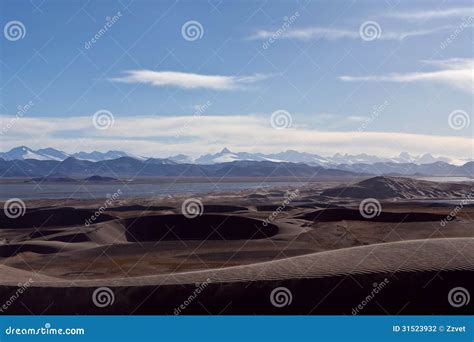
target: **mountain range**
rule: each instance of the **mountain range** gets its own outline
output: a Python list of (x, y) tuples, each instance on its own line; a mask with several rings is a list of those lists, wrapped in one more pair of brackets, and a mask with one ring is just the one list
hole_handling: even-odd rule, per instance
[(88, 177), (94, 175), (117, 177), (203, 177), (209, 178), (214, 177), (303, 177), (326, 176), (352, 176), (357, 174), (349, 171), (325, 168), (320, 166), (312, 166), (302, 163), (278, 163), (267, 161), (241, 161), (213, 164), (179, 164), (166, 159), (156, 159), (138, 160), (131, 157), (122, 157), (115, 159), (94, 162), (85, 160), (81, 160), (70, 157), (62, 161), (50, 160), (36, 160), (32, 159), (22, 160), (6, 160), (0, 159), (0, 177), (45, 177), (49, 178)]
[[(290, 150), (282, 152), (270, 154), (239, 152), (231, 152), (228, 148), (224, 148), (223, 150), (217, 153), (204, 155), (194, 160), (195, 163), (202, 164), (209, 164), (234, 161), (243, 160), (284, 162), (305, 163), (309, 165), (330, 166), (335, 166), (341, 164), (358, 164), (363, 163), (367, 164), (382, 163), (403, 163), (426, 164), (437, 162), (443, 162), (455, 165), (462, 165), (471, 160), (466, 160), (443, 157), (435, 157), (430, 154), (426, 154), (419, 156), (413, 156), (406, 152), (402, 152), (398, 157), (389, 158), (379, 157), (363, 153), (355, 155), (343, 154), (338, 153), (332, 156), (322, 156), (315, 154)], [(174, 160), (172, 156), (168, 159)]]
[[(315, 165), (329, 167), (345, 164), (351, 165), (355, 164), (398, 163), (404, 164), (411, 163), (418, 165), (429, 164), (437, 162), (442, 162), (458, 166), (473, 160), (465, 159), (459, 159), (444, 157), (435, 157), (428, 153), (417, 157), (406, 152), (402, 152), (398, 156), (390, 158), (374, 156), (363, 153), (354, 155), (338, 153), (332, 156), (322, 156), (315, 154), (290, 150), (277, 153), (265, 154), (261, 153), (241, 152), (234, 152), (225, 147), (220, 152), (213, 154), (206, 154), (197, 158), (193, 158), (184, 154), (175, 155), (164, 158), (177, 163), (190, 164), (213, 164), (238, 161), (265, 161), (280, 162), (303, 163), (310, 165)], [(115, 151), (101, 152), (97, 151), (89, 152), (78, 152), (71, 154), (50, 147), (42, 149), (34, 150), (25, 146), (20, 146), (14, 148), (7, 152), (0, 152), (0, 158), (7, 160), (24, 160), (28, 159), (43, 160), (51, 160), (62, 161), (70, 157), (73, 157), (80, 160), (95, 161), (101, 161), (115, 159), (122, 157), (130, 157), (139, 160), (146, 160), (151, 158), (136, 155), (121, 151)]]
[(35, 150), (25, 146), (20, 146), (14, 148), (7, 152), (0, 152), (0, 158), (6, 160), (25, 160), (29, 159), (40, 160), (46, 160), (63, 161), (70, 157), (82, 160), (95, 161), (100, 161), (114, 159), (122, 157), (131, 157), (140, 160), (148, 159), (121, 151), (116, 151), (100, 152), (96, 151), (90, 152), (79, 152), (71, 154), (52, 148), (47, 148)]
[(103, 175), (115, 177), (154, 176), (220, 177), (311, 177), (315, 175), (330, 176), (365, 175), (386, 175), (399, 176), (415, 175), (438, 176), (459, 176), (474, 177), (474, 161), (467, 161), (459, 166), (459, 161), (451, 164), (442, 159), (426, 155), (419, 157), (415, 157), (403, 152), (399, 157), (390, 159), (361, 154), (355, 156), (338, 154), (330, 158), (307, 153), (292, 151), (270, 154), (240, 152), (235, 153), (226, 148), (215, 154), (209, 154), (193, 159), (185, 155), (179, 155), (166, 158), (148, 158), (133, 155), (120, 151), (96, 152), (80, 152), (70, 155), (64, 152), (51, 148), (35, 150), (22, 146), (0, 154), (0, 177), (85, 177), (95, 175)]

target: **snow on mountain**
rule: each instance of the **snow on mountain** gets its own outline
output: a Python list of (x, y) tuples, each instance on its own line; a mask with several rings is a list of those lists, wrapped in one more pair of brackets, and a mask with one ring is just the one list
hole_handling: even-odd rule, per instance
[(97, 152), (99, 151), (89, 152), (79, 152), (71, 155), (62, 151), (52, 148), (47, 148), (35, 150), (25, 146), (20, 146), (9, 150), (11, 151), (0, 153), (0, 158), (7, 160), (23, 160), (27, 159), (44, 160), (49, 160), (62, 161), (70, 157), (82, 160), (94, 161), (98, 161), (114, 159), (122, 157), (131, 157), (140, 160), (146, 160), (146, 158), (119, 151)]
[(70, 157), (70, 155), (62, 151), (52, 148), (46, 148), (44, 149), (40, 149), (36, 151), (38, 153), (46, 157), (50, 160), (54, 160), (61, 161), (69, 157)]
[(179, 154), (177, 155), (172, 156), (165, 158), (167, 159), (174, 162), (182, 164), (189, 164), (194, 162), (194, 159), (189, 156), (183, 154)]
[(122, 157), (130, 157), (139, 160), (146, 160), (147, 158), (131, 154), (121, 151), (116, 151), (110, 150), (112, 151), (104, 152), (94, 151), (89, 153), (87, 152), (79, 152), (71, 155), (75, 158), (83, 160), (94, 161), (99, 161), (115, 159)]
[(60, 160), (50, 154), (41, 152), (41, 150), (35, 151), (25, 146), (21, 146), (12, 149), (7, 152), (0, 153), (0, 158), (7, 160), (23, 160), (27, 159), (44, 160)]
[(226, 147), (221, 151), (214, 154), (207, 154), (200, 157), (195, 160), (196, 163), (201, 164), (211, 164), (228, 162), (248, 160), (246, 161), (260, 161), (267, 160), (258, 154), (254, 154), (250, 153), (242, 152), (235, 153), (231, 151)]
[[(291, 150), (275, 153), (265, 154), (261, 153), (241, 152), (234, 152), (226, 147), (217, 153), (203, 155), (195, 159), (184, 154), (178, 154), (165, 159), (175, 163), (181, 163), (214, 164), (219, 163), (239, 161), (261, 161), (282, 162), (303, 163), (314, 166), (333, 167), (340, 165), (346, 165), (365, 164), (372, 165), (376, 163), (410, 163), (418, 165), (433, 164), (431, 163), (442, 162), (459, 166), (471, 161), (468, 159), (460, 159), (435, 156), (428, 153), (418, 156), (403, 152), (393, 158), (380, 157), (363, 153), (353, 155), (336, 153), (334, 156), (323, 156), (316, 154)], [(126, 152), (113, 150), (106, 152), (92, 151), (94, 152), (78, 152), (73, 154), (69, 154), (53, 148), (48, 148), (33, 150), (25, 146), (21, 146), (12, 149), (7, 152), (0, 153), (0, 158), (7, 160), (22, 160), (27, 159), (63, 161), (69, 157), (73, 157), (77, 159), (89, 161), (100, 161), (116, 159), (122, 157), (129, 157), (143, 161), (149, 159), (144, 157), (131, 154)]]
[(286, 151), (274, 154), (267, 155), (264, 157), (271, 159), (278, 160), (284, 162), (305, 163), (313, 165), (320, 165), (322, 166), (331, 164), (330, 159), (314, 154), (313, 154), (291, 150)]

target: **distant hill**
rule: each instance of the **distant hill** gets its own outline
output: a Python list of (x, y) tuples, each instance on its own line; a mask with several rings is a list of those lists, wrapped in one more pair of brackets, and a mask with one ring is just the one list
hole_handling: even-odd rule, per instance
[(355, 164), (340, 164), (335, 167), (339, 169), (348, 171), (378, 175), (414, 175), (418, 174), (421, 175), (444, 176), (448, 175), (451, 176), (474, 176), (473, 168), (474, 162), (469, 162), (460, 166), (453, 165), (439, 161), (438, 161), (433, 163), (420, 165), (412, 163), (385, 163), (365, 164), (361, 163)]
[(89, 182), (110, 182), (117, 181), (119, 180), (113, 177), (105, 177), (97, 175), (93, 175), (93, 176), (88, 177), (84, 179), (84, 181)]
[(418, 180), (404, 177), (390, 177), (378, 176), (347, 186), (336, 187), (323, 191), (322, 195), (326, 196), (335, 197), (366, 198), (386, 199), (391, 198), (413, 199), (418, 198), (464, 198), (472, 191), (472, 187), (468, 184), (456, 183), (442, 183)]

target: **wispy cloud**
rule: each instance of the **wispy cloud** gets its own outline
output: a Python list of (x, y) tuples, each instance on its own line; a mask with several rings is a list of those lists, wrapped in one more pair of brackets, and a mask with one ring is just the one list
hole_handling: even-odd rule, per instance
[(206, 75), (191, 73), (168, 71), (138, 70), (131, 70), (129, 71), (125, 71), (125, 76), (121, 77), (112, 78), (113, 81), (127, 83), (141, 83), (159, 87), (168, 86), (172, 86), (187, 89), (197, 89), (228, 90), (242, 88), (246, 85), (260, 81), (268, 77), (267, 75), (256, 74), (249, 76), (233, 76), (211, 75)]
[[(474, 141), (473, 137), (427, 135), (396, 132), (321, 131), (304, 125), (295, 116), (291, 128), (275, 130), (270, 123), (270, 114), (266, 115), (223, 115), (192, 117), (194, 116), (162, 117), (115, 117), (114, 125), (106, 130), (95, 130), (90, 116), (84, 117), (56, 118), (30, 118), (24, 117), (14, 126), (2, 136), (2, 150), (25, 144), (26, 140), (35, 142), (35, 147), (45, 147), (52, 146), (70, 153), (80, 150), (100, 150), (121, 149), (138, 155), (166, 157), (172, 154), (183, 153), (190, 154), (195, 156), (217, 150), (227, 146), (243, 151), (277, 152), (289, 149), (331, 155), (338, 152), (355, 154), (361, 152), (390, 157), (402, 151), (419, 154), (430, 152), (436, 155), (447, 155), (460, 158), (472, 158), (472, 148)], [(359, 119), (355, 118), (353, 124), (354, 131), (360, 124)], [(179, 139), (174, 132), (179, 130), (186, 127)], [(11, 116), (1, 115), (0, 120), (8, 121)], [(72, 129), (76, 139), (70, 139)]]
[[(343, 39), (363, 40), (359, 32), (359, 28), (351, 29), (330, 28), (320, 27), (309, 27), (305, 28), (299, 28), (289, 29), (278, 36), (279, 38), (305, 41), (316, 40), (326, 40), (331, 41)], [(438, 28), (398, 31), (385, 31), (382, 27), (380, 31), (380, 35), (378, 39), (383, 40), (398, 40), (398, 41), (413, 37), (429, 35), (448, 31), (453, 28), (449, 26), (436, 27)], [(252, 40), (263, 40), (271, 38), (275, 35), (275, 31), (263, 30), (259, 30), (248, 38)]]
[(385, 16), (389, 17), (402, 19), (415, 20), (422, 20), (443, 18), (447, 18), (466, 17), (474, 15), (474, 9), (471, 5), (471, 7), (458, 7), (448, 8), (433, 10), (413, 10), (401, 12), (396, 12), (390, 13)]
[(466, 59), (454, 58), (454, 59), (422, 61), (423, 63), (431, 65), (439, 70), (427, 71), (423, 71), (404, 73), (394, 73), (378, 75), (362, 76), (341, 76), (340, 79), (344, 81), (362, 81), (397, 82), (401, 83), (418, 82), (435, 82), (445, 84), (470, 93), (474, 93), (474, 81), (473, 77), (474, 73), (474, 59)]

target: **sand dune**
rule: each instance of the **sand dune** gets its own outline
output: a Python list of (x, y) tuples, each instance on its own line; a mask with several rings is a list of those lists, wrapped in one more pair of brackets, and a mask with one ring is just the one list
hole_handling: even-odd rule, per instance
[[(26, 208), (24, 215), (14, 218), (7, 217), (4, 211), (0, 211), (0, 227), (5, 228), (26, 228), (36, 226), (47, 227), (64, 226), (79, 225), (81, 226), (85, 224), (86, 220), (91, 218), (94, 214), (96, 210), (81, 209), (64, 207), (58, 208), (48, 208), (44, 209), (30, 208)], [(95, 222), (103, 222), (115, 218), (106, 214), (97, 215)]]
[[(194, 303), (189, 304), (184, 313), (217, 313), (216, 310), (224, 310), (223, 314), (240, 313), (250, 314), (255, 312), (275, 314), (286, 313), (341, 313), (350, 314), (352, 309), (369, 294), (376, 284), (384, 283), (385, 288), (377, 294), (376, 302), (367, 304), (362, 313), (380, 312), (379, 304), (388, 312), (396, 313), (395, 309), (411, 312), (433, 313), (468, 312), (469, 306), (456, 310), (446, 302), (446, 296), (450, 288), (457, 286), (469, 286), (474, 264), (474, 238), (466, 239), (439, 239), (408, 241), (351, 248), (287, 258), (282, 260), (216, 270), (104, 280), (81, 280), (68, 281), (37, 276), (21, 300), (34, 312), (48, 307), (49, 313), (171, 313), (184, 302), (198, 285), (205, 283), (205, 288)], [(19, 281), (28, 281), (32, 276), (31, 272), (14, 272), (10, 267), (0, 266), (0, 272), (10, 275), (6, 278), (2, 277), (1, 293), (6, 296)], [(95, 288), (108, 286), (114, 292), (114, 304), (99, 310), (92, 302), (92, 294)], [(291, 292), (292, 303), (279, 309), (271, 304), (270, 298), (272, 290), (283, 285)], [(68, 306), (52, 301), (59, 296), (68, 298)], [(26, 311), (16, 304), (10, 312), (18, 313)]]
[[(126, 231), (128, 241), (150, 241), (173, 240), (223, 240), (246, 239), (260, 239), (269, 237), (275, 235), (278, 231), (278, 227), (272, 224), (263, 225), (261, 221), (249, 218), (239, 216), (223, 215), (215, 215), (209, 214), (196, 217), (191, 219), (181, 215), (145, 216), (127, 219), (124, 222), (127, 232)], [(194, 230), (193, 227), (200, 227)]]
[(392, 177), (380, 176), (364, 180), (354, 184), (336, 187), (322, 191), (323, 196), (360, 198), (375, 198), (379, 199), (396, 198), (412, 199), (417, 198), (463, 198), (473, 191), (473, 186), (466, 183), (444, 183), (425, 181), (402, 177)]
[[(416, 200), (414, 187), (422, 183), (376, 177), (359, 183), (350, 197), (328, 197), (322, 193), (342, 188), (341, 183), (307, 184), (298, 191), (298, 196), (288, 201), (287, 195), (291, 188), (243, 190), (238, 193), (215, 193), (200, 197), (203, 210), (193, 218), (184, 217), (181, 206), (189, 196), (149, 199), (121, 199), (86, 223), (103, 204), (103, 200), (67, 200), (59, 204), (51, 200), (30, 201), (24, 216), (11, 220), (0, 217), (0, 296), (8, 298), (17, 291), (18, 282), (31, 281), (31, 285), (18, 302), (12, 304), (7, 313), (67, 314), (173, 314), (201, 284), (206, 284), (204, 291), (185, 307), (183, 314), (349, 314), (374, 288), (373, 284), (390, 283), (375, 299), (364, 307), (362, 314), (399, 313), (416, 314), (467, 313), (472, 304), (456, 309), (447, 303), (447, 293), (454, 287), (472, 288), (471, 280), (474, 269), (474, 209), (466, 204), (454, 211), (452, 204), (423, 201), (434, 196), (459, 196), (465, 189), (465, 185), (441, 185), (436, 190), (425, 184), (415, 191), (424, 197)], [(382, 211), (372, 218), (363, 217), (359, 210), (360, 194), (380, 195)], [(115, 299), (110, 306), (99, 308), (92, 301), (94, 290), (108, 286)], [(283, 286), (291, 293), (292, 301), (283, 307), (274, 306), (270, 299), (272, 291)]]
[(378, 215), (371, 217), (363, 216), (359, 209), (341, 209), (337, 208), (335, 209), (327, 209), (314, 211), (299, 215), (297, 217), (313, 221), (326, 222), (331, 222), (345, 220), (347, 220), (381, 222), (414, 222), (437, 221), (444, 219), (447, 215), (429, 213), (415, 212), (395, 212), (381, 211)]
[[(209, 278), (213, 283), (251, 281), (279, 280), (317, 278), (340, 275), (349, 275), (377, 273), (417, 272), (434, 271), (452, 271), (457, 270), (474, 271), (474, 238), (452, 238), (450, 239), (432, 239), (405, 241), (342, 249), (299, 256), (268, 262), (222, 269), (138, 277), (120, 279), (94, 280), (86, 280), (78, 279), (71, 283), (67, 280), (50, 283), (44, 282), (40, 286), (67, 286), (71, 284), (89, 286), (97, 286), (101, 285), (114, 286), (132, 285), (136, 286), (157, 285), (188, 284), (205, 281)], [(10, 283), (2, 281), (3, 286)]]

